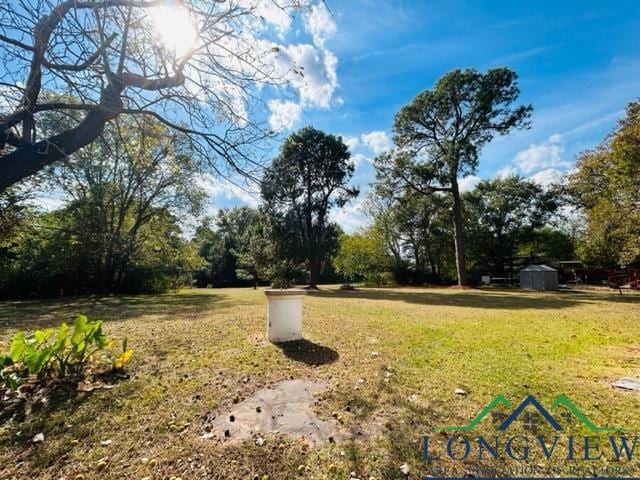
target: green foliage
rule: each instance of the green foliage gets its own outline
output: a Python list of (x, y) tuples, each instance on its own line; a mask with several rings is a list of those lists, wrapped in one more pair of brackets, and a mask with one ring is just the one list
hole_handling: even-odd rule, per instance
[(607, 139), (605, 143), (595, 150), (584, 152), (580, 157), (577, 164), (577, 171), (570, 176), (568, 190), (573, 201), (585, 214), (587, 224), (579, 242), (578, 250), (582, 260), (591, 265), (627, 265), (640, 261), (640, 208), (638, 204), (640, 193), (640, 102), (631, 103), (627, 108), (626, 117), (620, 121), (618, 127)]
[[(63, 199), (63, 207), (51, 213), (30, 213), (29, 221), (23, 220), (0, 249), (0, 295), (7, 297), (32, 296), (56, 296), (61, 294), (99, 292), (158, 292), (187, 284), (190, 272), (201, 264), (197, 255), (183, 238), (179, 225), (180, 217), (186, 213), (197, 214), (203, 202), (202, 191), (192, 182), (198, 168), (183, 137), (170, 134), (156, 122), (137, 123), (133, 119), (108, 126), (101, 140), (79, 151), (63, 163), (48, 172), (46, 183)], [(11, 202), (0, 199), (0, 228), (4, 222), (15, 226), (19, 211)]]
[[(82, 374), (93, 357), (102, 353), (111, 353), (110, 349), (113, 344), (102, 332), (102, 322), (97, 320), (91, 321), (83, 314), (75, 318), (72, 328), (64, 322), (58, 329), (37, 330), (31, 333), (19, 332), (14, 337), (8, 353), (0, 357), (0, 364), (3, 368), (0, 377), (9, 388), (16, 388), (23, 379), (25, 374), (32, 375), (42, 378), (51, 376), (66, 377), (78, 377)], [(127, 348), (126, 338), (123, 342), (123, 352), (111, 360), (114, 368), (122, 368), (130, 361), (133, 351)]]
[(425, 282), (441, 283), (450, 279), (449, 271), (452, 260), (451, 249), (451, 224), (449, 211), (450, 205), (447, 198), (440, 195), (422, 195), (408, 188), (396, 192), (385, 182), (379, 178), (367, 203), (367, 212), (374, 221), (369, 233), (378, 239), (390, 256), (389, 268), (394, 274), (397, 283), (406, 284), (421, 284)]
[(350, 153), (342, 138), (327, 134), (311, 127), (307, 127), (287, 137), (279, 153), (265, 173), (261, 186), (262, 197), (265, 203), (266, 211), (270, 217), (272, 240), (279, 251), (277, 258), (285, 261), (282, 271), (290, 271), (291, 267), (304, 262), (309, 272), (309, 285), (315, 287), (323, 267), (335, 250), (339, 233), (338, 227), (328, 222), (328, 214), (333, 206), (342, 207), (359, 193), (357, 189), (348, 185), (355, 168), (350, 159)]
[(473, 266), (477, 276), (488, 273), (494, 276), (506, 276), (508, 267), (513, 263), (512, 257), (527, 244), (533, 249), (537, 245), (532, 240), (558, 209), (558, 201), (555, 192), (544, 189), (532, 181), (523, 179), (517, 176), (510, 176), (505, 178), (498, 177), (480, 182), (475, 189), (465, 194), (464, 199), (468, 253), (473, 261)]
[(381, 273), (389, 269), (390, 263), (390, 259), (379, 239), (367, 232), (365, 233), (350, 235), (344, 235), (341, 237), (337, 253), (333, 260), (334, 266), (337, 272), (343, 275), (348, 281), (352, 281), (362, 277), (366, 283), (376, 284)]
[(395, 143), (400, 147), (398, 151), (381, 155), (375, 162), (379, 177), (393, 190), (411, 189), (420, 194), (430, 194), (441, 192), (450, 195), (458, 281), (461, 285), (466, 283), (466, 274), (462, 206), (457, 179), (476, 172), (481, 149), (497, 135), (503, 135), (514, 129), (528, 127), (532, 109), (531, 105), (513, 106), (519, 95), (516, 73), (507, 68), (493, 68), (482, 74), (472, 69), (452, 71), (439, 79), (433, 89), (423, 91), (397, 113), (394, 123)]

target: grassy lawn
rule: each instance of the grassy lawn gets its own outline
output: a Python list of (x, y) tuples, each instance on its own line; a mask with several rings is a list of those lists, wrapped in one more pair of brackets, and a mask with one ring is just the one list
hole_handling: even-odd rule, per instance
[[(308, 341), (295, 349), (282, 349), (265, 341), (265, 293), (248, 289), (192, 290), (164, 296), (77, 298), (49, 301), (0, 303), (0, 347), (5, 351), (15, 330), (51, 326), (80, 312), (105, 321), (108, 335), (128, 338), (136, 356), (129, 370), (133, 378), (119, 382), (113, 388), (71, 398), (52, 398), (20, 423), (0, 426), (0, 478), (114, 478), (250, 479), (267, 475), (272, 479), (347, 479), (352, 471), (361, 479), (401, 479), (400, 464), (410, 465), (410, 479), (432, 473), (422, 459), (422, 434), (431, 434), (434, 451), (443, 452), (448, 437), (433, 428), (448, 425), (466, 425), (499, 393), (516, 404), (532, 393), (547, 407), (563, 392), (597, 425), (626, 427), (629, 435), (640, 432), (639, 395), (609, 386), (616, 378), (640, 375), (640, 295), (600, 291), (525, 293), (516, 290), (372, 289), (344, 292), (328, 287), (305, 299), (305, 336)], [(320, 418), (329, 418), (337, 411), (344, 428), (353, 432), (353, 440), (313, 448), (298, 439), (270, 436), (262, 447), (253, 442), (225, 443), (202, 439), (206, 418), (226, 411), (235, 399), (243, 399), (262, 387), (290, 377), (324, 380), (330, 386), (315, 407)], [(479, 464), (475, 446), (467, 462), (440, 461), (459, 475)], [(542, 468), (561, 463), (565, 445), (558, 444), (558, 460), (548, 462), (534, 448), (527, 463)], [(471, 440), (480, 434), (493, 439), (496, 427), (489, 417), (468, 435)], [(640, 469), (635, 459), (628, 467), (627, 476), (638, 476)], [(45, 443), (33, 445), (31, 440), (39, 431), (45, 434)], [(509, 435), (527, 434), (518, 421)], [(516, 465), (515, 461), (504, 459), (483, 464)], [(574, 427), (574, 435), (590, 434), (584, 427)], [(467, 391), (466, 395), (455, 394), (457, 387)]]

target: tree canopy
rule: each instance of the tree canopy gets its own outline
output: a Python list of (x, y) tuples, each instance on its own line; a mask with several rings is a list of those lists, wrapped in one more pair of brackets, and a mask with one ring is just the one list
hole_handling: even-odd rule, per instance
[(398, 149), (379, 158), (376, 163), (378, 169), (385, 174), (390, 184), (401, 188), (407, 186), (422, 194), (441, 192), (451, 195), (453, 228), (458, 283), (463, 286), (467, 284), (465, 261), (463, 218), (458, 179), (476, 172), (480, 150), (497, 135), (503, 135), (516, 128), (527, 128), (532, 109), (530, 105), (513, 106), (520, 94), (516, 73), (507, 68), (494, 68), (483, 74), (472, 69), (452, 71), (439, 79), (431, 90), (423, 91), (397, 113), (394, 123), (394, 140)]
[[(265, 85), (283, 85), (289, 72), (297, 69), (281, 59), (279, 46), (265, 37), (265, 24), (278, 13), (289, 14), (294, 5), (272, 2), (190, 0), (166, 2), (151, 0), (26, 0), (0, 3), (0, 83), (3, 98), (0, 107), (0, 192), (96, 140), (108, 122), (122, 115), (135, 115), (153, 119), (185, 135), (191, 143), (195, 153), (214, 170), (227, 168), (251, 172), (256, 161), (248, 147), (270, 134), (250, 115), (251, 105), (260, 101), (259, 91)], [(164, 15), (164, 23), (181, 20), (180, 29), (193, 28), (193, 39), (181, 49), (167, 42), (157, 27), (157, 15)], [(39, 118), (48, 112), (81, 113), (74, 123), (53, 131), (42, 128)], [(302, 1), (293, 3), (299, 8), (307, 4)]]
[(616, 129), (601, 146), (593, 150), (582, 153), (578, 159), (576, 171), (569, 177), (568, 189), (574, 204), (586, 215), (586, 225), (579, 247), (582, 255), (588, 263), (596, 265), (629, 265), (640, 260), (640, 100), (627, 106), (626, 115), (619, 123)]
[(328, 221), (328, 214), (333, 206), (341, 207), (352, 198), (358, 195), (358, 189), (348, 185), (354, 171), (354, 166), (350, 159), (349, 150), (340, 137), (328, 134), (310, 127), (306, 127), (291, 135), (284, 142), (280, 152), (266, 171), (261, 184), (262, 196), (269, 212), (274, 218), (286, 223), (288, 229), (281, 229), (284, 235), (296, 239), (300, 256), (308, 266), (310, 287), (316, 287), (323, 264), (335, 248), (337, 240), (337, 229)]

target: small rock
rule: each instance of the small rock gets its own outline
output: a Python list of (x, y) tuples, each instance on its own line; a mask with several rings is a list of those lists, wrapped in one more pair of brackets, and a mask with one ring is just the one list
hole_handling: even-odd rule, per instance
[(101, 446), (109, 446), (112, 442), (112, 440), (108, 439), (110, 440), (104, 440), (100, 442), (101, 444)]
[(226, 429), (224, 433), (225, 437), (229, 437), (231, 436), (230, 431), (229, 429)]
[(377, 351), (372, 351), (371, 354), (372, 357), (376, 357), (380, 355), (379, 354)]
[(464, 389), (460, 388), (456, 388), (454, 391), (455, 394), (458, 395), (467, 395), (467, 393)]
[(43, 433), (39, 433), (35, 435), (32, 440), (33, 443), (39, 443), (44, 442), (44, 435)]
[(263, 446), (265, 442), (264, 438), (260, 437), (259, 436), (256, 440), (255, 444), (261, 447)]
[(201, 438), (206, 439), (211, 439), (215, 437), (214, 433), (210, 432), (209, 432), (202, 435), (201, 434)]
[(400, 471), (405, 475), (408, 476), (410, 472), (410, 468), (408, 464), (406, 463), (405, 463), (399, 467)]
[(257, 406), (256, 408), (256, 412), (258, 413), (262, 413), (260, 412), (262, 411), (260, 406)]

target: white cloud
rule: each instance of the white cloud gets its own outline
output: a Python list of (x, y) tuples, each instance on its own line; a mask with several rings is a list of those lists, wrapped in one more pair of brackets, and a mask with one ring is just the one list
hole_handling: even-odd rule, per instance
[(353, 150), (359, 146), (360, 142), (358, 138), (359, 137), (354, 137), (346, 136), (348, 137), (343, 137), (343, 142), (348, 146), (350, 150)]
[(365, 202), (364, 198), (360, 198), (351, 202), (338, 210), (333, 210), (330, 215), (331, 221), (336, 223), (347, 233), (354, 233), (359, 229), (366, 226), (368, 222), (368, 219), (364, 213), (363, 203)]
[(280, 47), (276, 66), (289, 81), (292, 87), (298, 91), (303, 106), (315, 106), (323, 108), (329, 108), (334, 93), (338, 86), (337, 67), (338, 61), (336, 56), (331, 51), (324, 49), (319, 49), (309, 44), (296, 44), (294, 45)]
[(373, 131), (366, 134), (361, 135), (361, 140), (375, 155), (380, 154), (391, 149), (393, 145), (391, 140), (388, 136), (385, 131)]
[(196, 182), (198, 187), (203, 189), (214, 202), (216, 197), (231, 200), (236, 200), (243, 204), (254, 207), (257, 207), (259, 203), (259, 194), (250, 191), (248, 187), (241, 186), (243, 180), (239, 179), (237, 183), (228, 179), (216, 177), (210, 174), (203, 174)]
[(464, 192), (473, 190), (482, 179), (478, 176), (474, 175), (470, 175), (463, 178), (458, 181), (460, 192)]
[(572, 164), (561, 159), (564, 152), (564, 146), (562, 143), (562, 137), (558, 133), (550, 136), (546, 142), (539, 144), (533, 144), (516, 154), (515, 163), (520, 170), (526, 174), (551, 168), (566, 168)]
[(563, 173), (557, 169), (549, 168), (536, 173), (537, 174), (532, 175), (529, 179), (540, 185), (544, 187), (548, 186), (553, 183), (559, 183), (563, 175)]
[(270, 100), (268, 104), (271, 113), (269, 120), (270, 127), (275, 131), (278, 131), (284, 129), (291, 130), (300, 119), (302, 112), (302, 106), (294, 102), (290, 101)]
[(331, 14), (323, 3), (319, 3), (312, 6), (305, 18), (305, 25), (306, 29), (311, 35), (315, 44), (321, 47), (323, 47), (326, 40), (337, 32), (337, 26)]
[(262, 18), (264, 27), (270, 27), (274, 28), (280, 38), (283, 39), (285, 35), (290, 28), (292, 21), (292, 16), (288, 10), (275, 6), (272, 0), (240, 0), (239, 3), (246, 8), (252, 10), (256, 18)]
[(372, 162), (372, 159), (360, 153), (359, 153), (352, 156), (351, 159), (353, 161), (356, 168), (360, 165), (367, 162)]
[(517, 175), (518, 171), (513, 165), (505, 165), (505, 166), (501, 168), (495, 173), (495, 177), (502, 179), (504, 179)]

